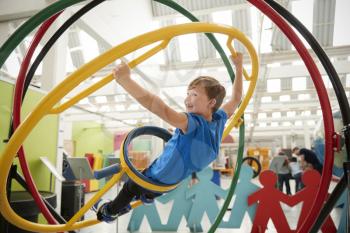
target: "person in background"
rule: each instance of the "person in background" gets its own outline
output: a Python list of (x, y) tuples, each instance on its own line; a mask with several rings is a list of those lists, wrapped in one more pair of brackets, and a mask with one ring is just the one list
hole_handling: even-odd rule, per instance
[(284, 184), (286, 188), (286, 193), (289, 195), (291, 195), (290, 183), (289, 184), (290, 177), (291, 179), (290, 171), (287, 164), (288, 164), (287, 159), (288, 161), (288, 158), (283, 151), (279, 151), (277, 155), (273, 157), (272, 161), (271, 161), (269, 169), (276, 173), (278, 177), (278, 186), (279, 190), (283, 192), (283, 188)]
[(302, 170), (305, 171), (310, 169), (314, 169), (318, 171), (321, 175), (323, 166), (317, 157), (315, 153), (311, 150), (304, 148), (298, 149), (300, 148), (296, 147), (291, 151), (294, 153), (298, 156), (300, 156), (301, 166)]
[(292, 157), (287, 160), (288, 162), (288, 166), (290, 170), (292, 178), (295, 180), (295, 193), (297, 193), (303, 186), (301, 179), (303, 172), (300, 166), (299, 162), (298, 162), (296, 157)]

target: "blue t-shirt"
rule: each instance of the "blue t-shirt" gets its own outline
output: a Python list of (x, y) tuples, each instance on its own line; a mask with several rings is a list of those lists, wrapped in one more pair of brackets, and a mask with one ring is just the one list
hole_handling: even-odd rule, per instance
[(199, 171), (208, 166), (217, 157), (225, 124), (227, 120), (227, 115), (221, 108), (217, 112), (213, 113), (212, 121), (208, 122), (204, 117), (193, 113), (187, 113), (188, 121), (188, 128), (185, 134), (179, 129), (176, 129), (174, 134), (165, 146), (165, 147), (162, 153), (150, 166), (147, 170), (145, 175), (154, 180), (166, 184), (174, 184), (179, 182), (184, 179), (192, 173)]

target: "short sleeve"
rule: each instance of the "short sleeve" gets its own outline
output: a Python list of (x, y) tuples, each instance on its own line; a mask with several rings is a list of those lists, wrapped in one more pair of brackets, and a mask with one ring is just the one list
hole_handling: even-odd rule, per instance
[(223, 109), (218, 109), (215, 113), (215, 114), (218, 118), (223, 120), (227, 120), (227, 116), (228, 117), (226, 113)]
[(198, 126), (199, 125), (198, 120), (196, 115), (190, 113), (186, 113), (188, 120), (188, 124), (187, 131), (185, 135), (191, 133), (195, 131), (195, 130)]

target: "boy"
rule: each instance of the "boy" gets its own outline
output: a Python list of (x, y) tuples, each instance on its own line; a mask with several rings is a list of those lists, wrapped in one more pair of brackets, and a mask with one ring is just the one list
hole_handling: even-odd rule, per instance
[[(238, 53), (236, 58), (231, 58), (236, 67), (236, 78), (232, 88), (232, 98), (219, 109), (222, 103), (226, 93), (225, 89), (218, 81), (213, 78), (204, 76), (197, 78), (190, 83), (187, 92), (187, 96), (184, 102), (186, 107), (186, 113), (178, 112), (172, 109), (167, 105), (157, 96), (146, 90), (131, 79), (129, 67), (124, 63), (117, 65), (113, 72), (116, 82), (120, 85), (144, 107), (168, 123), (176, 128), (175, 132), (173, 136), (166, 145), (161, 155), (142, 173), (154, 181), (166, 184), (176, 184), (194, 172), (199, 171), (208, 166), (216, 157), (218, 153), (222, 135), (226, 121), (234, 112), (241, 100), (242, 94), (242, 54)], [(142, 188), (131, 180), (129, 180), (124, 185), (117, 197), (113, 201), (104, 204), (98, 209), (97, 218), (101, 221), (111, 222), (121, 215), (128, 212), (131, 208), (130, 203), (134, 197), (141, 199), (145, 203), (152, 202), (154, 198), (161, 195)]]

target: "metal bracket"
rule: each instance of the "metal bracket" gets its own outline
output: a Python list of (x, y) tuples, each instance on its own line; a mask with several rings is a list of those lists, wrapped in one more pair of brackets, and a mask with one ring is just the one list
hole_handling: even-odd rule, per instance
[(336, 132), (334, 132), (332, 137), (333, 151), (335, 152), (339, 152), (341, 149), (341, 140), (342, 136)]

